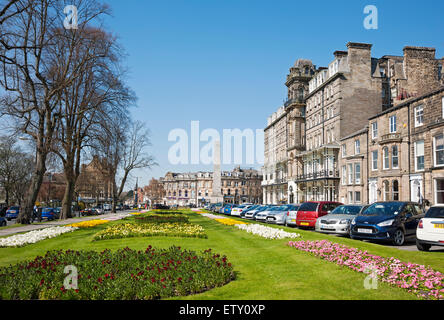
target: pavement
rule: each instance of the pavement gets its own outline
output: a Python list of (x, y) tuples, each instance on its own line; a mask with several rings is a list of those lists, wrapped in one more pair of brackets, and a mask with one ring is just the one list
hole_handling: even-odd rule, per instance
[[(88, 216), (82, 217), (72, 218), (68, 220), (56, 220), (49, 222), (41, 224), (32, 224), (24, 226), (17, 227), (4, 229), (0, 229), (0, 237), (5, 236), (36, 230), (43, 229), (51, 227), (60, 226), (81, 222), (86, 221), (99, 219), (114, 220), (119, 220), (125, 217), (129, 216), (129, 212), (134, 212), (132, 211), (121, 211), (117, 213), (107, 213), (102, 215), (96, 216)], [(11, 220), (13, 221), (8, 222), (8, 225), (14, 224), (16, 220)]]

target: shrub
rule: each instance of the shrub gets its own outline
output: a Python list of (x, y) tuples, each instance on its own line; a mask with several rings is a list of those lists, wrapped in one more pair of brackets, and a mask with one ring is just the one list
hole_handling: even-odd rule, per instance
[[(48, 251), (44, 257), (36, 257), (33, 261), (23, 262), (13, 266), (0, 268), (0, 299), (13, 300), (47, 299), (52, 300), (149, 300), (200, 293), (225, 284), (234, 279), (233, 267), (226, 257), (211, 253), (211, 249), (198, 254), (192, 251), (183, 250), (179, 247), (172, 247), (168, 249), (155, 249), (150, 246), (144, 251), (137, 251), (127, 248), (114, 251), (106, 250), (100, 253), (93, 251)], [(76, 266), (78, 273), (78, 285), (77, 289), (64, 288), (65, 276), (64, 270), (67, 265)]]

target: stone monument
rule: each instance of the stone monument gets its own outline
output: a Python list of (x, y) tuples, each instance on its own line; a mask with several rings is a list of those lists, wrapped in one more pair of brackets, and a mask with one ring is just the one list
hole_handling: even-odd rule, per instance
[(218, 140), (214, 142), (213, 157), (213, 162), (214, 166), (213, 173), (213, 182), (211, 199), (211, 203), (215, 204), (216, 203), (223, 203), (224, 199), (222, 194), (221, 191), (221, 166), (220, 145), (220, 141)]

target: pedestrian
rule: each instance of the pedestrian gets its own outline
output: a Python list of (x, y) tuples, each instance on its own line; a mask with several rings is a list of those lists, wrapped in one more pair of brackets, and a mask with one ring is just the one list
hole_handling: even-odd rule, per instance
[(38, 209), (37, 205), (34, 205), (33, 210), (32, 218), (32, 222), (34, 222), (34, 220), (38, 218)]

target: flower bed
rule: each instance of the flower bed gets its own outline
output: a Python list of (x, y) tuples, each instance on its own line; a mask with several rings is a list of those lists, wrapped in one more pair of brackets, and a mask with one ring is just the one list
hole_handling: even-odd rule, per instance
[(444, 299), (444, 274), (433, 270), (422, 265), (401, 262), (400, 260), (393, 258), (386, 258), (370, 254), (366, 251), (359, 250), (325, 240), (320, 241), (309, 241), (289, 242), (288, 245), (302, 251), (309, 252), (320, 258), (354, 270), (360, 272), (365, 272), (370, 268), (375, 271), (379, 280), (399, 287), (405, 289), (421, 298)]
[(31, 231), (23, 234), (19, 234), (7, 237), (8, 238), (0, 238), (0, 247), (18, 247), (23, 246), (41, 241), (46, 239), (53, 238), (65, 233), (71, 232), (78, 229), (73, 227), (49, 227), (51, 228), (46, 228), (38, 230)]
[(183, 237), (208, 238), (201, 226), (188, 223), (167, 223), (142, 223), (138, 224), (132, 223), (117, 224), (109, 227), (104, 230), (100, 231), (94, 236), (94, 240), (119, 239), (119, 238), (138, 237), (160, 236), (175, 237)]
[(148, 215), (150, 216), (141, 217), (137, 217), (136, 216), (135, 221), (139, 223), (186, 223), (189, 221), (188, 218), (189, 217), (177, 215)]
[[(14, 266), (0, 268), (0, 300), (29, 300), (40, 299), (63, 300), (102, 300), (106, 299), (119, 300), (145, 300), (156, 299), (200, 293), (216, 287), (224, 285), (234, 279), (233, 267), (226, 257), (211, 253), (209, 249), (200, 254), (175, 247), (168, 249), (155, 249), (150, 246), (144, 251), (137, 251), (127, 248), (116, 251), (106, 250), (100, 253), (92, 251), (50, 251), (43, 257), (37, 257), (33, 261), (23, 262)], [(78, 274), (77, 288), (64, 288), (66, 275), (64, 271), (66, 265), (76, 266)]]
[(235, 226), (240, 229), (259, 236), (269, 239), (283, 239), (288, 238), (293, 239), (301, 237), (300, 234), (287, 232), (282, 229), (275, 228), (262, 225), (258, 224), (246, 224), (242, 225), (238, 224)]
[(90, 221), (85, 221), (68, 225), (68, 227), (81, 228), (89, 228), (104, 224), (109, 222), (109, 220), (88, 220)]
[(286, 238), (293, 239), (301, 237), (301, 235), (297, 233), (289, 232), (284, 231), (286, 230), (266, 226), (258, 224), (251, 224), (233, 219), (211, 214), (201, 214), (201, 215), (216, 221), (225, 225), (234, 226), (240, 229), (248, 232), (252, 234), (257, 235), (269, 239), (284, 239)]
[(219, 219), (214, 219), (214, 220), (222, 224), (230, 226), (238, 225), (243, 224), (247, 224), (247, 223), (228, 218), (223, 218)]

